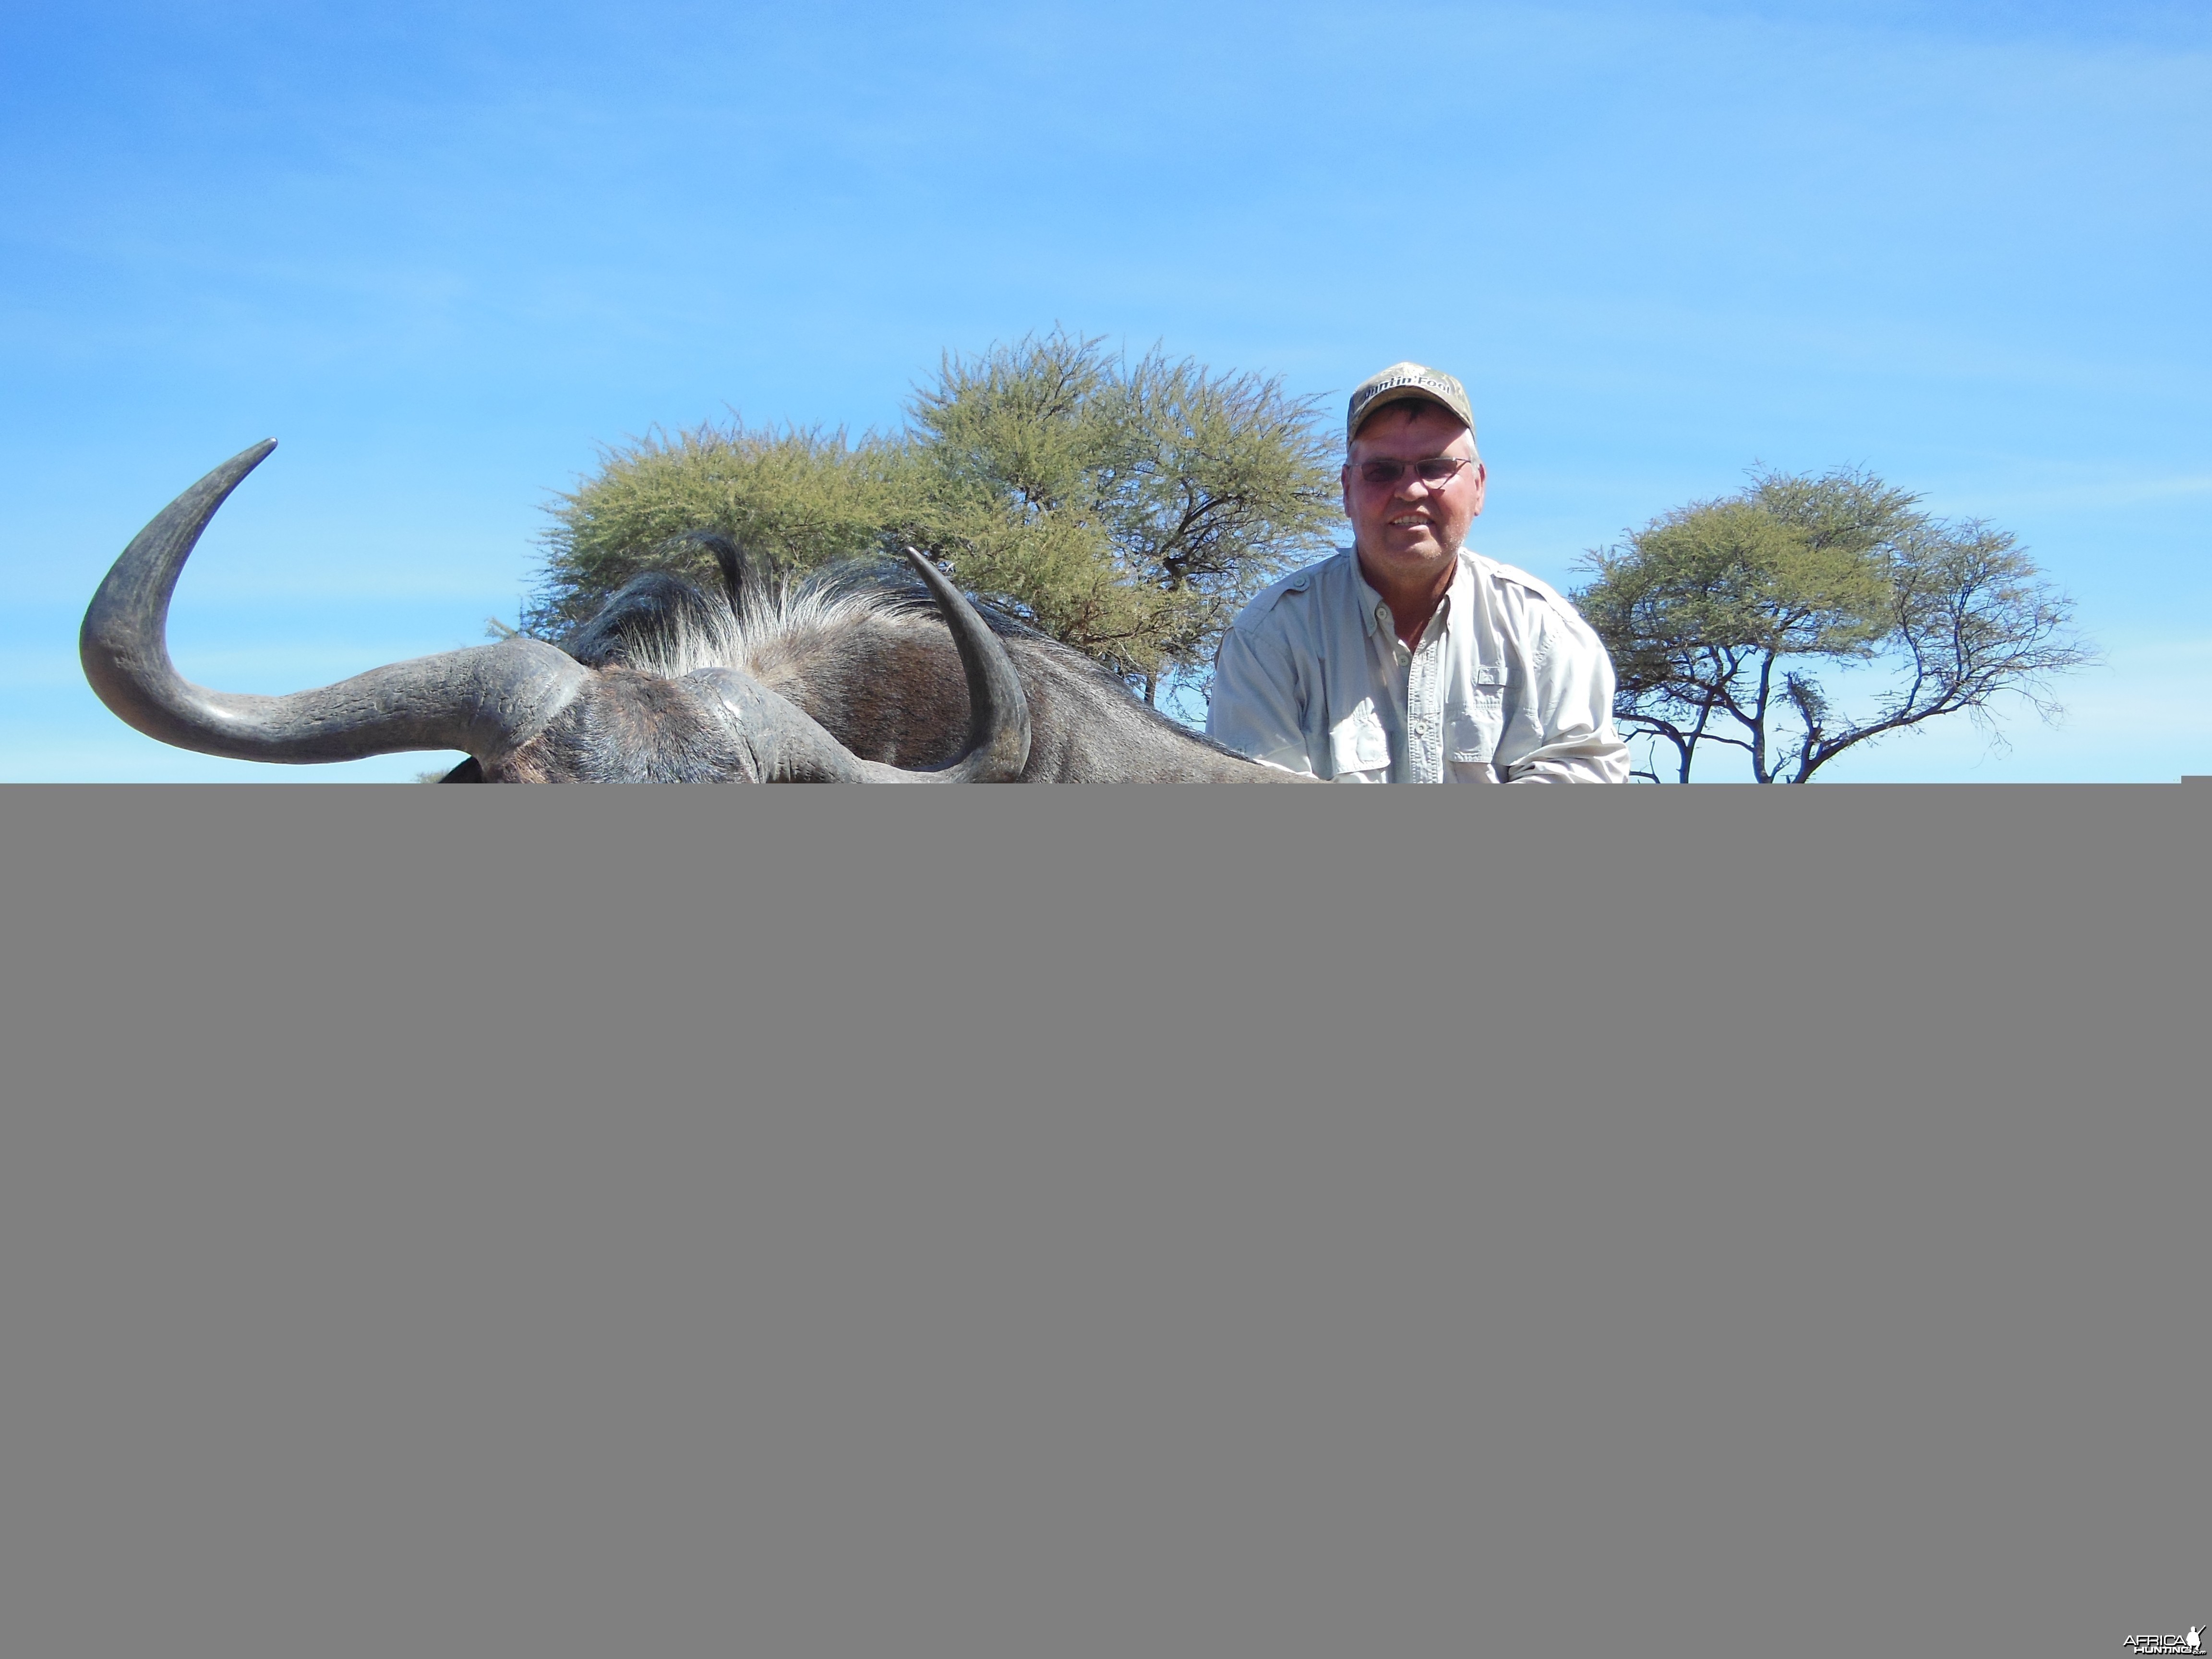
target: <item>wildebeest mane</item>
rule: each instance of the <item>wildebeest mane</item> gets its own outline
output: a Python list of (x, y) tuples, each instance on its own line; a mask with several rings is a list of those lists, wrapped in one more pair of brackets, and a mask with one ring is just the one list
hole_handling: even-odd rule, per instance
[[(732, 668), (794, 700), (859, 755), (902, 766), (934, 766), (950, 757), (946, 742), (964, 727), (965, 690), (956, 652), (927, 589), (912, 572), (885, 560), (850, 560), (774, 587), (748, 573), (759, 568), (724, 544), (725, 592), (707, 591), (664, 570), (644, 573), (620, 587), (591, 621), (560, 642), (587, 666), (623, 665), (671, 679), (706, 668)], [(1025, 778), (1074, 781), (1127, 778), (1252, 776), (1255, 763), (1147, 707), (1120, 679), (1082, 654), (992, 606), (975, 607), (1006, 647), (1031, 708), (1033, 738)]]

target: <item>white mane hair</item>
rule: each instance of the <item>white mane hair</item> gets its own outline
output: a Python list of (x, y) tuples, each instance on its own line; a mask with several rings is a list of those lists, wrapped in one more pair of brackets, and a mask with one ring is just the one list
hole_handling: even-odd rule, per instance
[(741, 609), (733, 608), (724, 595), (712, 595), (703, 613), (685, 608), (672, 611), (662, 625), (633, 644), (629, 665), (648, 674), (672, 679), (712, 667), (733, 669), (769, 685), (788, 678), (790, 663), (869, 623), (896, 625), (929, 611), (927, 596), (866, 582), (850, 569), (832, 567), (772, 594), (748, 595)]

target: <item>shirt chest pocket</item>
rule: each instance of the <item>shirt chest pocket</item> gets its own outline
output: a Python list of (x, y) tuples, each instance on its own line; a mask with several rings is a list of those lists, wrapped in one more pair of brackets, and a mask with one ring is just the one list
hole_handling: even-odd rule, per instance
[(1333, 775), (1340, 777), (1349, 773), (1386, 770), (1390, 763), (1388, 738), (1378, 718), (1370, 708), (1363, 707), (1332, 726), (1329, 737)]
[(1460, 763), (1492, 762), (1503, 734), (1504, 683), (1501, 678), (1473, 682), (1449, 712), (1447, 720), (1448, 758)]

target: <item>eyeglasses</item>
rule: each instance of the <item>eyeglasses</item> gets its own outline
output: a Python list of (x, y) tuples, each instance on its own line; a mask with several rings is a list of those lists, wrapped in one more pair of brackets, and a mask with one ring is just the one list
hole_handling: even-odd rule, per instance
[(1391, 459), (1370, 459), (1359, 464), (1358, 472), (1363, 482), (1370, 486), (1381, 487), (1398, 483), (1409, 467), (1422, 483), (1432, 488), (1441, 487), (1455, 477), (1460, 469), (1471, 464), (1471, 459), (1437, 456), (1410, 462)]

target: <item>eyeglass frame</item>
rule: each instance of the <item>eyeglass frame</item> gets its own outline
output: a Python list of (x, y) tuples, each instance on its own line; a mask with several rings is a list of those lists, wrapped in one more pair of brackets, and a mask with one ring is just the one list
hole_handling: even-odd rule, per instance
[[(1347, 465), (1352, 471), (1370, 488), (1395, 487), (1401, 483), (1409, 469), (1431, 491), (1447, 487), (1464, 466), (1478, 464), (1478, 457), (1463, 458), (1438, 455), (1409, 461), (1376, 458)], [(1425, 470), (1441, 463), (1449, 463), (1449, 469), (1434, 478), (1427, 477)], [(1369, 471), (1374, 468), (1391, 468), (1388, 477), (1376, 477)]]

